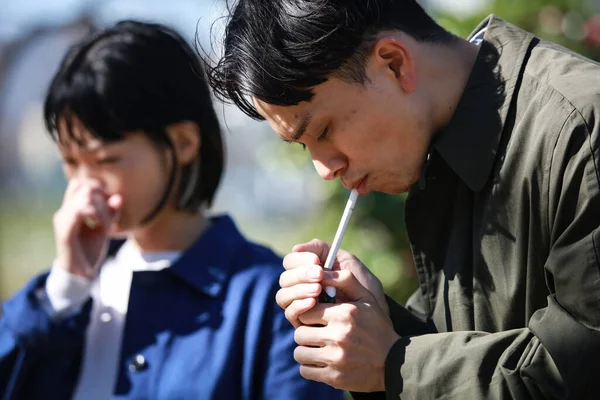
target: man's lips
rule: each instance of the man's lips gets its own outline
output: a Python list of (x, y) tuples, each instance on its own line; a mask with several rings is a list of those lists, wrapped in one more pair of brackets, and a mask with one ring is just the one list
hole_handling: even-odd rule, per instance
[(348, 184), (342, 180), (342, 183), (345, 188), (349, 190), (358, 189), (364, 181), (366, 177), (366, 176), (361, 179), (358, 180), (351, 184)]

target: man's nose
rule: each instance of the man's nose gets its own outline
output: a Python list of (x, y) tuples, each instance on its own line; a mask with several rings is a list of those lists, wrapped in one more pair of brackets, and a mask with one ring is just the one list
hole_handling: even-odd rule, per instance
[(313, 163), (319, 175), (325, 180), (333, 180), (337, 178), (341, 173), (344, 167), (344, 163), (340, 160), (333, 159), (325, 162), (321, 160), (313, 160)]

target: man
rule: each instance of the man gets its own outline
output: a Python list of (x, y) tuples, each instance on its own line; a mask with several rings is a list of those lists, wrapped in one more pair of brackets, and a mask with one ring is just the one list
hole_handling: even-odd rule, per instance
[[(315, 167), (323, 179), (340, 179), (348, 189), (397, 193), (408, 191), (406, 222), (421, 287), (403, 308), (384, 296), (381, 283), (351, 254), (339, 251), (334, 273), (321, 270), (330, 247), (319, 239), (296, 247), (285, 259), (277, 300), (296, 329), (296, 357), (304, 377), (356, 392), (385, 392), (388, 398), (418, 399), (535, 398), (583, 399), (600, 397), (600, 228), (600, 146), (600, 65), (539, 38), (493, 16), (483, 21), (468, 40), (458, 39), (437, 25), (414, 0), (241, 0), (232, 10), (224, 45), (224, 56), (210, 74), (214, 89), (223, 97), (233, 101), (252, 118), (266, 119), (283, 140), (301, 143), (310, 151)], [(338, 287), (338, 304), (316, 304), (321, 285)]]

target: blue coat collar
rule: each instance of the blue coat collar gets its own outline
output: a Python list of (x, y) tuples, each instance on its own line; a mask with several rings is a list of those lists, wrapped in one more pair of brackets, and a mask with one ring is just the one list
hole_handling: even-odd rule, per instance
[[(218, 297), (222, 291), (235, 266), (234, 262), (237, 252), (248, 242), (240, 233), (232, 219), (227, 214), (210, 218), (210, 226), (192, 246), (186, 250), (180, 258), (166, 270), (180, 278), (198, 290), (212, 297)], [(124, 240), (115, 240), (110, 243), (108, 255), (113, 256), (124, 242)]]

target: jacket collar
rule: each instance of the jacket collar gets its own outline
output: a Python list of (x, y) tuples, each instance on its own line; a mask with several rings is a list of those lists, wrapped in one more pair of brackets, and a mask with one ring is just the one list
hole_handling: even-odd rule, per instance
[(482, 21), (468, 39), (487, 27), (479, 53), (458, 106), (449, 125), (438, 133), (432, 142), (432, 146), (461, 179), (474, 191), (481, 190), (489, 178), (497, 153), (499, 144), (516, 88), (520, 83), (520, 77), (530, 51), (533, 35), (492, 15)]
[[(240, 249), (244, 247), (247, 242), (229, 216), (224, 215), (210, 218), (210, 224), (208, 228), (194, 244), (184, 252), (178, 260), (166, 270), (183, 280), (198, 290), (212, 297), (218, 297), (223, 290), (230, 276), (234, 271), (236, 258)], [(110, 242), (108, 255), (113, 256), (124, 242), (123, 240)]]

